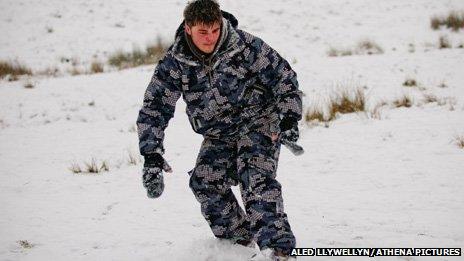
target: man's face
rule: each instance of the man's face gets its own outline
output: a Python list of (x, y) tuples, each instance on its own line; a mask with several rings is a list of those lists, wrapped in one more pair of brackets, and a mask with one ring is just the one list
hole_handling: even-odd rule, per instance
[(190, 36), (195, 46), (203, 52), (209, 54), (213, 52), (216, 44), (218, 40), (220, 33), (220, 23), (215, 23), (212, 25), (199, 24), (192, 26), (185, 25), (185, 30)]

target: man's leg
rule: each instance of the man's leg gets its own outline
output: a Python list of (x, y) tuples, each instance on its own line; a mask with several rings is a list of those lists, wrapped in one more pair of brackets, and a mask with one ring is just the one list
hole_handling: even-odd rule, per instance
[(269, 131), (264, 129), (253, 131), (241, 137), (238, 143), (238, 172), (240, 180), (240, 186), (243, 200), (250, 223), (250, 231), (261, 250), (269, 248), (281, 254), (288, 255), (295, 246), (295, 238), (291, 230), (283, 205), (283, 201), (281, 191), (281, 184), (275, 179), (278, 159), (280, 150), (280, 144), (271, 140)]
[(214, 235), (219, 238), (230, 239), (234, 241), (246, 241), (250, 239), (249, 230), (249, 223), (244, 212), (239, 205), (230, 187), (233, 182), (231, 178), (235, 174), (236, 168), (236, 150), (234, 145), (217, 139), (205, 139), (202, 144), (197, 160), (195, 168), (190, 172), (191, 176), (189, 185), (200, 204), (202, 214), (210, 226)]

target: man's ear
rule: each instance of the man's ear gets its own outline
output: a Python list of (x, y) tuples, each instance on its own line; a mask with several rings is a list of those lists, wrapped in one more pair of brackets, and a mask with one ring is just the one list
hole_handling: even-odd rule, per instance
[(191, 28), (186, 24), (185, 23), (184, 28), (185, 32), (189, 35), (191, 35)]

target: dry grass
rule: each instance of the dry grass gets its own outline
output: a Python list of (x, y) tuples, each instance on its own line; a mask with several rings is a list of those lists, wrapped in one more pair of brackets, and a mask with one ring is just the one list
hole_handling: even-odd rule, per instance
[(324, 114), (322, 111), (314, 109), (308, 109), (306, 113), (305, 114), (305, 121), (308, 122), (312, 122), (314, 121), (323, 122), (327, 120), (324, 118)]
[(108, 63), (112, 66), (117, 67), (119, 70), (144, 65), (148, 65), (153, 64), (160, 60), (165, 53), (167, 46), (163, 44), (159, 38), (157, 43), (147, 46), (144, 51), (143, 51), (138, 48), (134, 48), (132, 52), (128, 52), (118, 51), (112, 55), (109, 56)]
[(91, 64), (90, 71), (90, 73), (96, 74), (94, 73), (100, 73), (104, 72), (104, 68), (102, 63), (97, 61), (93, 61)]
[(83, 72), (75, 66), (73, 66), (72, 69), (71, 68), (68, 72), (73, 76), (75, 76), (83, 74)]
[(424, 103), (433, 103), (437, 102), (438, 104), (439, 100), (438, 97), (436, 95), (430, 94), (424, 94)]
[(26, 240), (20, 240), (16, 242), (23, 248), (28, 249), (34, 248), (33, 247), (36, 245), (29, 242)]
[(12, 76), (12, 78), (10, 79), (17, 80), (18, 76), (25, 75), (32, 75), (32, 71), (27, 66), (23, 65), (18, 62), (12, 62), (0, 61), (0, 78), (2, 78), (8, 75)]
[(304, 116), (306, 122), (310, 123), (317, 122), (327, 122), (335, 120), (339, 114), (345, 114), (359, 112), (365, 112), (366, 108), (366, 97), (362, 88), (348, 89), (350, 88), (340, 88), (329, 96), (327, 101), (325, 104), (326, 109), (320, 107), (314, 106), (310, 107), (306, 112)]
[(383, 101), (381, 101), (377, 103), (369, 114), (371, 118), (380, 120), (381, 118), (382, 120), (381, 110), (383, 107), (388, 105), (388, 103), (387, 102), (382, 100)]
[(464, 135), (457, 135), (454, 137), (454, 141), (455, 143), (459, 148), (464, 149)]
[(330, 101), (329, 108), (329, 112), (330, 116), (329, 119), (335, 119), (337, 114), (344, 114), (358, 112), (365, 112), (366, 106), (366, 98), (364, 92), (362, 88), (358, 88), (353, 91), (347, 89), (343, 89), (332, 96)]
[(71, 167), (68, 169), (75, 174), (81, 173), (83, 172), (80, 166), (76, 163), (72, 163)]
[(29, 89), (35, 88), (34, 87), (34, 86), (32, 82), (27, 82), (24, 84), (24, 88)]
[(375, 54), (381, 54), (384, 52), (382, 48), (376, 43), (372, 41), (368, 40), (365, 40), (358, 43), (357, 48), (357, 53), (360, 54), (366, 54), (370, 55)]
[(106, 161), (102, 161), (99, 165), (96, 159), (92, 158), (90, 162), (84, 162), (84, 168), (80, 168), (82, 167), (78, 164), (74, 162), (69, 169), (69, 170), (75, 174), (97, 174), (103, 172), (109, 171), (109, 169), (108, 165)]
[(410, 96), (406, 95), (404, 95), (404, 96), (397, 99), (392, 102), (393, 106), (397, 108), (402, 107), (406, 107), (408, 108), (412, 106), (413, 104), (412, 98)]
[(442, 24), (442, 19), (436, 16), (435, 16), (431, 18), (430, 24), (432, 29), (434, 30), (438, 30)]
[(437, 86), (440, 88), (447, 88), (448, 86), (445, 81), (443, 81)]
[(338, 49), (334, 47), (332, 47), (327, 51), (327, 55), (330, 57), (345, 56), (349, 56), (353, 55), (353, 51), (349, 49)]
[(446, 36), (440, 36), (439, 41), (439, 49), (441, 49), (452, 48), (451, 44), (449, 40)]
[(338, 48), (332, 47), (327, 51), (327, 55), (331, 57), (343, 56), (360, 55), (366, 55), (381, 54), (384, 52), (382, 48), (376, 43), (370, 40), (363, 40), (358, 43), (354, 48)]
[(39, 75), (41, 75), (51, 77), (58, 77), (60, 74), (60, 70), (56, 67), (50, 67), (39, 71), (34, 74)]
[(464, 28), (464, 13), (463, 11), (457, 12), (459, 11), (450, 11), (447, 17), (439, 17), (435, 16), (431, 18), (431, 20), (430, 24), (432, 29), (434, 30), (438, 30), (442, 26), (446, 26), (446, 28), (449, 28), (456, 32), (458, 31), (462, 28)]
[(417, 81), (415, 79), (411, 78), (407, 78), (403, 83), (403, 86), (409, 87), (413, 87), (417, 86)]

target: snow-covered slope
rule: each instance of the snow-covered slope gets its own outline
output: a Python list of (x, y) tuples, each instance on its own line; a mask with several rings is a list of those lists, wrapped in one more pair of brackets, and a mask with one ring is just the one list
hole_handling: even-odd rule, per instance
[[(339, 1), (231, 1), (220, 1), (224, 9), (236, 15), (242, 28), (262, 38), (288, 59), (298, 74), (301, 87), (305, 94), (305, 109), (320, 102), (337, 87), (365, 86), (370, 112), (381, 99), (390, 102), (406, 94), (412, 97), (414, 105), (409, 108), (381, 107), (379, 120), (366, 113), (344, 115), (324, 126), (301, 124), (301, 143), (307, 151), (302, 157), (295, 157), (283, 148), (277, 179), (282, 183), (286, 210), (300, 247), (464, 247), (464, 150), (454, 143), (455, 137), (464, 134), (464, 48), (438, 49), (438, 38), (445, 34), (455, 48), (464, 41), (464, 31), (432, 30), (429, 25), (431, 16), (447, 14), (451, 10), (464, 10), (463, 1), (373, 1), (361, 0)], [(218, 242), (213, 237), (188, 186), (188, 171), (192, 168), (202, 139), (191, 130), (185, 114), (185, 105), (179, 100), (175, 116), (167, 130), (165, 144), (167, 157), (175, 173), (166, 176), (166, 190), (160, 199), (147, 199), (141, 181), (141, 164), (129, 165), (129, 155), (137, 155), (137, 138), (134, 125), (146, 86), (155, 65), (107, 73), (54, 78), (34, 77), (13, 82), (0, 81), (0, 260), (247, 260), (255, 251)], [(168, 43), (180, 21), (185, 1), (0, 1), (0, 59), (19, 60), (37, 71), (56, 66), (64, 71), (70, 67), (61, 57), (72, 58), (85, 67), (96, 57), (102, 61), (118, 49), (129, 50), (135, 45), (143, 47), (158, 36)], [(382, 46), (384, 54), (328, 57), (329, 48), (351, 48), (365, 38)], [(110, 171), (99, 174), (74, 174), (68, 169), (75, 163), (82, 167), (93, 158), (107, 162)], [(409, 77), (419, 82), (418, 87), (405, 87), (401, 84)], [(424, 103), (424, 95), (436, 95), (438, 102)], [(23, 88), (26, 82), (31, 82), (35, 88)], [(21, 240), (29, 242), (33, 247), (19, 244)]]

